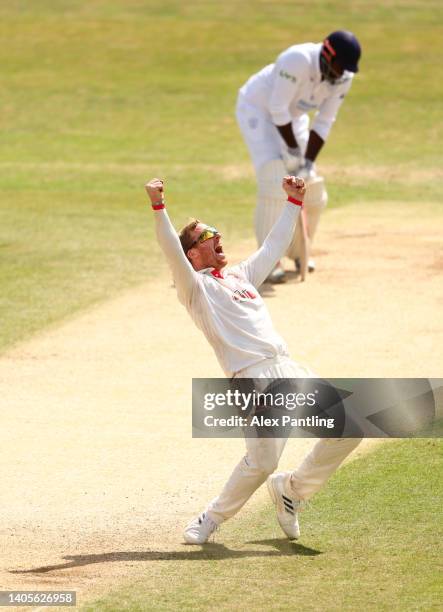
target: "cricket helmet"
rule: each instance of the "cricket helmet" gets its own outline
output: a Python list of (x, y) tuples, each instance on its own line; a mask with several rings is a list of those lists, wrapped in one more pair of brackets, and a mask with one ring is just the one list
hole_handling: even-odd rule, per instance
[(320, 55), (320, 68), (323, 75), (329, 81), (334, 82), (335, 80), (331, 65), (334, 60), (338, 60), (342, 68), (347, 71), (355, 73), (358, 72), (358, 64), (361, 54), (361, 47), (359, 42), (353, 33), (343, 30), (339, 30), (333, 32), (324, 39)]

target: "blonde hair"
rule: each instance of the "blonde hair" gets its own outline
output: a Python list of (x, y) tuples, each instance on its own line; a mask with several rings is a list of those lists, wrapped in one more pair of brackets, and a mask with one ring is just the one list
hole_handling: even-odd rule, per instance
[(185, 255), (187, 255), (188, 250), (193, 246), (194, 240), (192, 233), (200, 222), (199, 220), (194, 218), (189, 221), (187, 225), (182, 228), (179, 233), (179, 238)]

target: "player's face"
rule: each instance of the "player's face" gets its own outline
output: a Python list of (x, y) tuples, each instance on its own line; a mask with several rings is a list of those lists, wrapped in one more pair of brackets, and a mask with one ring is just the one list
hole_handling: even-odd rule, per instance
[(344, 69), (340, 62), (336, 59), (332, 59), (332, 61), (325, 67), (323, 72), (323, 76), (326, 80), (332, 84), (339, 83), (344, 73)]
[(331, 70), (333, 77), (335, 80), (339, 80), (343, 75), (344, 71), (344, 69), (341, 64), (338, 60), (334, 59), (331, 63)]
[(195, 269), (199, 270), (211, 267), (220, 269), (227, 265), (227, 259), (223, 250), (221, 234), (213, 227), (199, 222), (193, 233), (194, 242), (192, 248), (187, 251)]

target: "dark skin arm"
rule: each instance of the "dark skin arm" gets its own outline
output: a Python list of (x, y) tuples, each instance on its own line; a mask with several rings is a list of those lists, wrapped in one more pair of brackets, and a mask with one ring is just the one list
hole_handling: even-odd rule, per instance
[(324, 141), (315, 131), (311, 130), (310, 133), (306, 151), (305, 158), (309, 160), (314, 162), (324, 144)]
[(289, 148), (296, 148), (298, 145), (295, 138), (292, 128), (292, 124), (289, 123), (281, 126), (276, 126), (281, 136)]
[[(314, 131), (311, 130), (307, 146), (305, 157), (309, 160), (314, 162), (324, 144), (324, 140)], [(298, 146), (297, 142), (293, 133), (292, 124), (289, 123), (281, 126), (276, 126), (281, 136), (289, 148), (294, 148)]]

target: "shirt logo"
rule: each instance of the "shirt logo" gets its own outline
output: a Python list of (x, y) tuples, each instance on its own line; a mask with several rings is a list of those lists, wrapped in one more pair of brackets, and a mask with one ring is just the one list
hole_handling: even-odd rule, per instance
[(245, 289), (241, 290), (238, 289), (233, 291), (233, 297), (234, 301), (248, 300), (252, 300), (256, 298), (256, 295), (250, 291), (249, 291)]
[(283, 78), (287, 79), (294, 83), (296, 82), (296, 77), (283, 70), (280, 70), (279, 75)]

